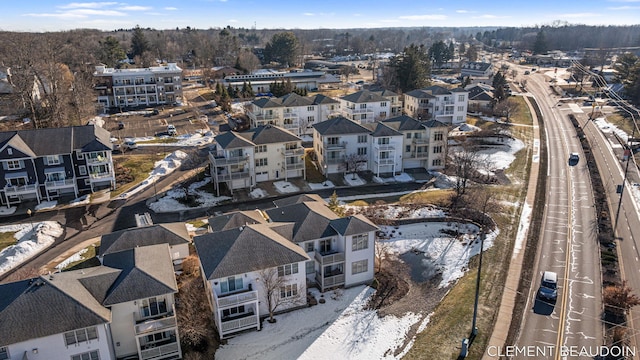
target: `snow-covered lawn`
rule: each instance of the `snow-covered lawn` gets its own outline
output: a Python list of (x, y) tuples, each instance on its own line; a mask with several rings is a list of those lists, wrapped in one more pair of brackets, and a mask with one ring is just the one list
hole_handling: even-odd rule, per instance
[(0, 251), (0, 274), (3, 274), (43, 251), (47, 247), (54, 243), (55, 239), (63, 234), (63, 229), (61, 225), (54, 221), (46, 221), (34, 223), (0, 226), (0, 232), (15, 232), (14, 236), (17, 241), (17, 243)]
[(128, 198), (137, 193), (142, 191), (156, 182), (162, 177), (171, 173), (181, 166), (182, 162), (187, 156), (185, 152), (178, 150), (168, 155), (163, 159), (158, 161), (154, 164), (154, 168), (146, 179), (130, 190), (119, 195), (118, 198)]
[(298, 187), (289, 182), (285, 181), (277, 181), (272, 184), (276, 187), (276, 191), (282, 194), (299, 192), (300, 190)]
[(257, 187), (249, 193), (249, 196), (254, 199), (261, 198), (268, 196), (268, 192), (260, 188)]
[[(185, 197), (185, 192), (183, 188), (173, 188), (167, 192), (164, 196), (149, 204), (149, 208), (155, 212), (159, 213), (164, 212), (170, 212), (190, 209), (193, 208), (179, 202), (178, 199)], [(223, 201), (232, 199), (227, 196), (216, 196), (206, 191), (199, 189), (202, 187), (210, 183), (210, 178), (205, 178), (203, 181), (195, 182), (190, 185), (188, 189), (189, 195), (195, 196), (199, 204), (197, 207), (212, 207)]]
[[(262, 331), (244, 333), (232, 338), (216, 352), (216, 359), (380, 359), (401, 358), (408, 348), (397, 357), (393, 355), (396, 349), (407, 340), (412, 344), (412, 339), (406, 339), (408, 330), (427, 314), (408, 313), (401, 317), (389, 316), (380, 318), (375, 311), (366, 308), (366, 304), (374, 292), (372, 288), (360, 286), (341, 290), (336, 293), (329, 291), (323, 294), (326, 303), (276, 316), (277, 321), (274, 325), (264, 321)], [(475, 241), (478, 229), (472, 225), (439, 223), (419, 223), (391, 228), (382, 227), (391, 237), (386, 242), (392, 254), (400, 254), (410, 251), (418, 252), (424, 256), (422, 263), (425, 271), (442, 275), (440, 286), (446, 286), (461, 277), (467, 269), (469, 258), (477, 254), (480, 248), (479, 243)], [(466, 233), (461, 240), (449, 237), (439, 231), (443, 229), (457, 230)], [(486, 236), (484, 246), (485, 250), (492, 246), (496, 233)], [(424, 328), (428, 321), (428, 316), (419, 327)], [(319, 293), (312, 288), (315, 297), (319, 300)]]
[(311, 189), (312, 190), (317, 190), (325, 188), (333, 188), (336, 186), (329, 180), (327, 180), (321, 183), (308, 183), (308, 185)]
[(373, 179), (376, 183), (380, 183), (399, 182), (410, 182), (414, 181), (414, 178), (409, 175), (405, 173), (401, 173), (401, 174), (388, 178), (381, 178), (377, 176), (374, 176)]

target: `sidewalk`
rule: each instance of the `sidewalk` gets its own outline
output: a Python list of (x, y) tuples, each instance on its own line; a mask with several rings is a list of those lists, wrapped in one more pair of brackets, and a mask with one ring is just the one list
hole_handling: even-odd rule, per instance
[[(510, 329), (514, 310), (523, 262), (524, 252), (529, 231), (531, 218), (525, 214), (525, 209), (533, 209), (539, 172), (540, 148), (540, 132), (538, 120), (535, 111), (531, 111), (533, 120), (534, 142), (532, 157), (532, 162), (529, 180), (525, 202), (521, 215), (518, 233), (516, 238), (516, 242), (505, 282), (503, 294), (497, 318), (487, 347), (500, 347), (504, 346)], [(498, 359), (498, 356), (490, 356), (485, 352), (483, 359)], [(524, 99), (531, 110), (531, 104), (526, 96)], [(520, 244), (517, 239), (521, 239)]]

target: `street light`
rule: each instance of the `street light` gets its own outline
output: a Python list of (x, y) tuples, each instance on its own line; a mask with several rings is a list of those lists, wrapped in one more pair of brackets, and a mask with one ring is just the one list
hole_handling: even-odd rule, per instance
[(327, 172), (327, 168), (328, 168), (327, 164), (324, 164), (324, 174), (325, 178), (324, 181), (323, 186), (328, 186), (327, 183), (327, 176), (328, 176)]

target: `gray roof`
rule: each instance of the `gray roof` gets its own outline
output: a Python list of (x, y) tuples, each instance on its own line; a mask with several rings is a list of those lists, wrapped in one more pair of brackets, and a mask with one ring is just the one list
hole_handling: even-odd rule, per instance
[(54, 335), (73, 330), (107, 323), (111, 321), (110, 311), (102, 306), (91, 295), (77, 280), (83, 273), (81, 269), (73, 272), (54, 274), (52, 281), (46, 276), (0, 285), (0, 347), (21, 342), (31, 339)]
[(268, 98), (261, 98), (252, 102), (253, 104), (254, 105), (260, 108), (275, 108), (280, 107), (283, 105), (278, 101), (274, 101), (274, 99)]
[(384, 89), (385, 90), (373, 91), (375, 94), (388, 98), (399, 96), (398, 94), (392, 91)]
[(154, 245), (135, 248), (105, 255), (103, 259), (103, 265), (122, 270), (120, 274), (111, 287), (103, 303), (105, 306), (177, 292), (177, 286), (172, 262), (167, 244)]
[(437, 120), (429, 120), (424, 122), (423, 121), (423, 125), (428, 128), (447, 127), (448, 127), (448, 125), (444, 123)]
[(374, 92), (367, 90), (361, 90), (363, 91), (356, 92), (345, 96), (340, 99), (354, 103), (380, 102), (384, 101), (388, 101), (388, 99)]
[(282, 207), (303, 202), (312, 201), (318, 201), (324, 204), (324, 200), (319, 195), (315, 194), (301, 194), (284, 198), (275, 200), (273, 202), (276, 207)]
[(295, 93), (290, 93), (279, 98), (282, 104), (287, 107), (297, 107), (313, 105), (313, 101), (310, 98), (301, 96)]
[(238, 211), (225, 214), (209, 218), (208, 220), (209, 226), (213, 232), (215, 232), (238, 228), (245, 225), (260, 223), (266, 223), (266, 221), (259, 212), (259, 209), (254, 211)]
[(252, 142), (241, 136), (240, 136), (238, 132), (232, 131), (228, 131), (215, 136), (216, 143), (222, 148), (225, 149), (229, 149), (249, 147), (252, 147), (256, 146)]
[[(98, 126), (90, 125), (78, 126), (58, 128), (49, 128), (2, 132), (0, 134), (0, 149), (8, 145), (17, 147), (16, 149), (30, 156), (35, 157), (50, 155), (69, 154), (76, 150), (89, 151), (98, 151), (111, 150), (110, 133), (106, 130)], [(43, 139), (55, 139), (55, 141), (43, 141)]]
[(313, 103), (314, 105), (325, 104), (337, 104), (340, 102), (339, 101), (325, 95), (319, 94), (318, 94), (313, 97)]
[(300, 138), (291, 132), (281, 127), (270, 125), (263, 125), (238, 134), (256, 145), (269, 144), (288, 142), (294, 142), (301, 141), (301, 138)]
[(272, 229), (270, 224), (253, 224), (229, 230), (202, 235), (194, 238), (195, 247), (201, 262), (205, 277), (210, 280), (266, 269), (288, 264), (309, 260), (309, 258), (302, 248), (294, 244)]
[(135, 247), (162, 244), (167, 244), (171, 246), (189, 243), (191, 239), (184, 223), (179, 222), (175, 223), (157, 224), (149, 226), (127, 229), (103, 235), (102, 234), (100, 247), (98, 256), (101, 256), (112, 253), (135, 248)]
[(401, 131), (420, 130), (424, 129), (422, 122), (415, 119), (406, 115), (402, 115), (400, 116), (384, 120), (382, 122), (391, 126), (394, 126), (394, 129)]
[(374, 137), (384, 137), (397, 136), (401, 136), (402, 134), (391, 127), (387, 124), (380, 122), (375, 122), (377, 123), (372, 123), (370, 124), (374, 126), (374, 128), (371, 134)]
[(310, 240), (331, 236), (336, 234), (335, 230), (330, 227), (330, 222), (339, 217), (329, 209), (324, 202), (312, 201), (310, 202), (304, 202), (282, 207), (266, 210), (266, 212), (270, 219), (275, 222), (290, 222), (294, 223), (292, 242), (298, 243)]
[(405, 95), (410, 96), (416, 98), (435, 98), (435, 96), (428, 92), (424, 91), (421, 89), (415, 89), (417, 90), (412, 90), (408, 92), (405, 93)]
[(371, 131), (363, 126), (355, 122), (344, 117), (340, 116), (335, 118), (329, 119), (319, 123), (314, 124), (313, 127), (316, 131), (322, 135), (336, 135), (359, 134), (367, 134)]
[(379, 227), (374, 224), (364, 216), (360, 214), (352, 216), (332, 220), (330, 226), (336, 230), (336, 232), (344, 236), (349, 236), (357, 234), (367, 233), (367, 232), (379, 230)]
[(446, 95), (451, 93), (452, 92), (448, 89), (441, 86), (435, 85), (433, 85), (426, 88), (420, 89), (422, 90), (430, 93), (433, 95)]

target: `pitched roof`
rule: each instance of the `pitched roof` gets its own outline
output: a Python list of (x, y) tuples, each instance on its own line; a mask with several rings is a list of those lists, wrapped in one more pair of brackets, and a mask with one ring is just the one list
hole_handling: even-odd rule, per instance
[(252, 102), (252, 104), (260, 108), (273, 108), (282, 107), (282, 105), (280, 102), (270, 98), (261, 98)]
[(335, 104), (339, 103), (339, 101), (325, 95), (319, 94), (318, 94), (313, 97), (313, 103), (314, 105), (325, 104)]
[(241, 227), (249, 224), (262, 223), (266, 223), (266, 221), (259, 211), (255, 210), (256, 211), (237, 211), (209, 218), (208, 220), (209, 226), (213, 232), (222, 231)]
[(374, 224), (369, 220), (361, 214), (356, 215), (332, 220), (330, 226), (335, 229), (337, 233), (344, 236), (348, 236), (356, 234), (360, 234), (368, 232), (373, 231), (379, 230), (379, 227)]
[(297, 107), (313, 105), (313, 102), (311, 98), (301, 96), (298, 94), (294, 93), (290, 93), (290, 94), (285, 95), (280, 98), (282, 105), (286, 106), (287, 107)]
[(347, 95), (341, 98), (342, 100), (354, 103), (380, 102), (384, 101), (388, 101), (388, 99), (376, 93), (372, 92), (368, 90), (363, 90)]
[(371, 91), (374, 92), (376, 94), (381, 96), (387, 98), (398, 96), (399, 96), (398, 94), (394, 92), (389, 90), (383, 89), (384, 90), (375, 91)]
[(239, 133), (239, 135), (250, 141), (255, 145), (270, 144), (301, 141), (301, 138), (300, 138), (291, 132), (283, 128), (271, 125), (264, 125)]
[(372, 125), (374, 128), (371, 134), (374, 137), (384, 137), (397, 136), (401, 136), (402, 134), (394, 129), (388, 124), (386, 124), (381, 122), (377, 122), (375, 123), (371, 123), (366, 125)]
[[(9, 145), (30, 156), (35, 157), (50, 155), (68, 154), (79, 149), (83, 151), (96, 151), (111, 150), (110, 133), (106, 130), (98, 126), (92, 125), (78, 126), (58, 128), (49, 128), (2, 132), (0, 134), (0, 149)], [(42, 139), (55, 139), (55, 141), (42, 141)]]
[(292, 241), (297, 243), (334, 235), (336, 234), (335, 230), (329, 226), (331, 221), (339, 217), (329, 209), (324, 202), (312, 201), (299, 203), (283, 207), (265, 210), (270, 219), (275, 222), (290, 222), (294, 223)]
[(409, 116), (405, 115), (402, 115), (397, 117), (387, 119), (381, 121), (384, 123), (395, 127), (393, 128), (399, 131), (417, 130), (421, 130), (424, 128), (421, 122)]
[(135, 248), (135, 247), (162, 244), (167, 244), (171, 246), (189, 243), (191, 239), (184, 223), (180, 222), (176, 223), (156, 224), (154, 225), (127, 229), (103, 235), (101, 238), (101, 243), (98, 256), (101, 256), (112, 253)]
[(423, 121), (423, 125), (428, 128), (447, 127), (448, 127), (448, 125), (444, 123), (437, 120), (429, 120), (424, 122)]
[(256, 145), (244, 137), (239, 135), (240, 133), (233, 131), (228, 131), (215, 136), (216, 143), (222, 148), (225, 149), (229, 149), (249, 147), (253, 147)]
[(324, 200), (317, 194), (308, 194), (304, 193), (306, 194), (302, 194), (275, 200), (273, 202), (276, 207), (282, 207), (298, 203), (310, 201), (318, 201), (324, 204)]
[(104, 307), (76, 280), (92, 269), (88, 269), (55, 274), (52, 281), (47, 276), (0, 285), (0, 347), (21, 342), (28, 340), (62, 333), (73, 330), (107, 323), (111, 321), (110, 311)]
[(308, 260), (309, 258), (302, 248), (294, 244), (272, 229), (270, 224), (253, 224), (238, 228), (197, 236), (194, 240), (195, 246), (203, 268), (206, 278), (210, 280), (271, 268), (287, 264)]
[(421, 89), (415, 89), (417, 90), (412, 90), (408, 92), (405, 93), (405, 95), (410, 96), (416, 98), (435, 98), (435, 96), (428, 92), (424, 91)]
[(358, 134), (368, 134), (370, 130), (359, 124), (355, 122), (344, 117), (339, 117), (329, 119), (319, 123), (314, 124), (313, 127), (319, 133), (324, 136), (327, 135), (335, 135)]
[(103, 265), (122, 270), (118, 277), (111, 287), (103, 303), (106, 306), (165, 294), (177, 292), (177, 285), (168, 245), (164, 244), (159, 244), (135, 248), (105, 255), (103, 259)]

